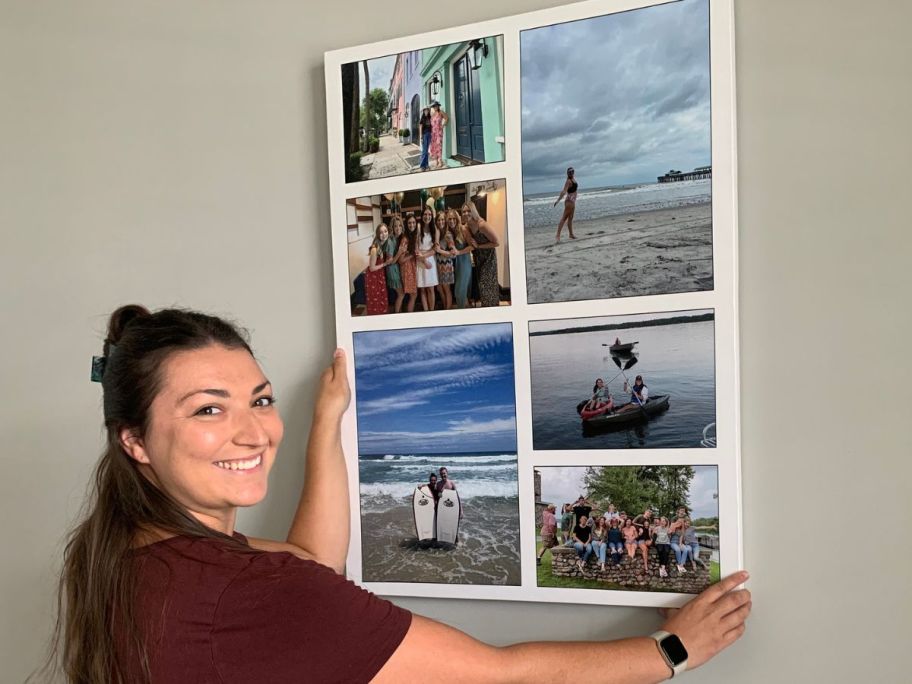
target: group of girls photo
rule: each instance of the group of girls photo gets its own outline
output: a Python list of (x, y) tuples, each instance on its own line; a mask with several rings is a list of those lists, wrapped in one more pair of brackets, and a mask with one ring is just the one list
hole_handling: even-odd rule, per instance
[(612, 503), (603, 515), (590, 515), (592, 505), (582, 499), (573, 504), (564, 504), (559, 527), (554, 512), (555, 506), (550, 504), (543, 514), (542, 535), (542, 546), (538, 555), (539, 565), (544, 551), (559, 545), (558, 535), (562, 535), (564, 545), (575, 549), (578, 556), (577, 567), (584, 572), (590, 557), (595, 557), (599, 570), (604, 570), (607, 564), (615, 565), (642, 562), (644, 574), (649, 574), (649, 549), (655, 548), (659, 562), (659, 577), (668, 578), (672, 553), (678, 576), (686, 574), (688, 561), (692, 572), (699, 567), (707, 569), (709, 565), (701, 559), (697, 530), (715, 528), (695, 526), (684, 507), (679, 507), (673, 517), (655, 517), (651, 509), (647, 509), (641, 514), (630, 518), (625, 511), (619, 511)]
[(468, 201), (458, 211), (452, 208), (438, 211), (426, 206), (420, 216), (410, 212), (403, 217), (395, 213), (389, 222), (377, 225), (369, 251), (369, 261), (365, 271), (366, 315), (407, 312), (418, 310), (428, 311), (475, 306), (499, 306), (502, 290), (498, 281), (496, 248), (500, 245), (497, 235), (480, 215), (473, 202)]

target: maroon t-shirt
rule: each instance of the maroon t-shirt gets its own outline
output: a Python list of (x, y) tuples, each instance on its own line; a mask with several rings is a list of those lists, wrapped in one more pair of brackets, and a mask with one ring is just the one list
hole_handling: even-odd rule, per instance
[[(133, 551), (138, 574), (137, 619), (146, 645), (153, 682), (235, 683), (262, 682), (369, 682), (392, 655), (409, 629), (412, 614), (355, 585), (326, 566), (282, 552), (242, 552), (219, 540), (174, 537)], [(141, 671), (136, 653), (128, 653), (129, 665), (137, 675)]]

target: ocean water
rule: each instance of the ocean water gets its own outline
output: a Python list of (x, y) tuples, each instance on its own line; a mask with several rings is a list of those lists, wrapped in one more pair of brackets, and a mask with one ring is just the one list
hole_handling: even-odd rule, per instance
[[(657, 183), (586, 190), (583, 186), (579, 193), (574, 220), (588, 220), (634, 213), (707, 203), (711, 201), (711, 179), (668, 183)], [(560, 218), (562, 211), (562, 203), (556, 207), (552, 206), (559, 193), (559, 187), (556, 192), (545, 195), (533, 195), (526, 198), (523, 203), (524, 223), (525, 228), (553, 227)]]
[[(516, 585), (520, 584), (519, 511), (516, 453), (480, 453), (447, 454), (386, 454), (360, 455), (359, 460), (362, 548), (362, 576), (367, 581), (486, 585)], [(416, 486), (427, 483), (430, 471), (436, 472), (446, 466), (459, 494), (463, 516), (460, 522), (457, 545), (444, 547), (428, 546), (417, 542), (412, 506), (412, 494)]]

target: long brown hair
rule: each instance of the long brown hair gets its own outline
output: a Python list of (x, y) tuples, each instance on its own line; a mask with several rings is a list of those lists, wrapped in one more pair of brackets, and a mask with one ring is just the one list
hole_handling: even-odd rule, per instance
[(126, 683), (136, 667), (128, 653), (138, 658), (146, 682), (151, 678), (146, 648), (133, 611), (136, 587), (131, 552), (140, 533), (153, 531), (196, 537), (213, 537), (245, 549), (241, 542), (205, 526), (143, 475), (121, 446), (120, 435), (126, 428), (141, 438), (147, 433), (151, 403), (161, 388), (163, 367), (173, 353), (215, 345), (251, 351), (244, 333), (227, 321), (200, 313), (170, 308), (151, 313), (138, 304), (121, 307), (111, 315), (104, 345), (105, 360), (102, 381), (104, 419), (108, 443), (96, 467), (85, 506), (84, 519), (73, 529), (66, 544), (58, 594), (58, 614), (53, 645), (43, 673), (50, 674), (62, 669), (68, 681), (81, 684), (104, 682)]

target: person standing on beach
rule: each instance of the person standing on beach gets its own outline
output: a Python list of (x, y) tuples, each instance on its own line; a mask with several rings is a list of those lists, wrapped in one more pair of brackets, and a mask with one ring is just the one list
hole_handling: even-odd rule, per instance
[(576, 239), (573, 233), (573, 225), (572, 225), (578, 193), (578, 184), (575, 178), (575, 170), (571, 167), (567, 169), (567, 178), (559, 196), (553, 206), (557, 206), (560, 201), (566, 197), (563, 213), (558, 225), (555, 244), (559, 244), (564, 224), (567, 224), (570, 239)]

